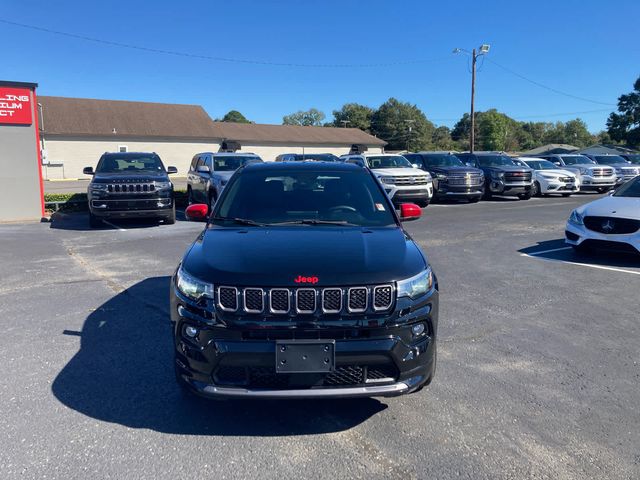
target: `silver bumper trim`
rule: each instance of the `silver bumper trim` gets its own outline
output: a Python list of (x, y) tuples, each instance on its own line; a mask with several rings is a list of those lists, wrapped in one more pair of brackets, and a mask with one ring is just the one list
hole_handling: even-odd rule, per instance
[(336, 388), (308, 389), (274, 390), (252, 390), (240, 388), (228, 387), (220, 387), (213, 385), (207, 385), (200, 392), (205, 395), (253, 398), (304, 398), (353, 397), (388, 396), (400, 395), (409, 391), (410, 386), (403, 382), (399, 382), (391, 385)]

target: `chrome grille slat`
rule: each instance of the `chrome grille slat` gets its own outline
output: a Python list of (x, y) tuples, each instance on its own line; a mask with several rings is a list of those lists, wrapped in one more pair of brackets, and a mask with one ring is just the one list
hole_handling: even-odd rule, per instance
[(391, 306), (393, 302), (393, 288), (389, 285), (382, 285), (374, 287), (373, 293), (373, 307), (375, 311), (381, 311), (388, 310)]
[(264, 292), (262, 288), (245, 288), (243, 291), (243, 299), (244, 311), (248, 313), (262, 313), (264, 309)]
[(218, 307), (225, 311), (230, 312), (234, 312), (238, 310), (238, 289), (235, 287), (222, 286), (218, 288), (218, 302)]
[(112, 184), (107, 184), (107, 193), (118, 193), (122, 194), (133, 193), (152, 193), (156, 191), (154, 183), (116, 183)]
[(322, 290), (322, 309), (323, 313), (330, 313), (328, 314), (339, 313), (342, 309), (342, 298), (343, 294), (342, 289), (338, 288), (326, 288)]
[(271, 313), (276, 314), (285, 314), (289, 312), (290, 308), (290, 293), (289, 289), (283, 288), (275, 288), (270, 290), (269, 299), (269, 309)]
[(368, 299), (369, 293), (367, 287), (353, 287), (348, 289), (348, 295), (347, 308), (350, 313), (361, 313), (366, 311), (368, 306)]
[(311, 314), (315, 313), (316, 309), (316, 290), (311, 288), (301, 288), (296, 290), (295, 294), (296, 302), (296, 312), (300, 314)]

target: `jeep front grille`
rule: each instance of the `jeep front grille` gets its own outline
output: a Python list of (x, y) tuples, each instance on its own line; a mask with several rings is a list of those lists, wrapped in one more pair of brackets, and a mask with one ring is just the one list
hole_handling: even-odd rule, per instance
[(155, 184), (151, 183), (121, 183), (117, 184), (107, 184), (107, 193), (153, 193), (156, 191)]
[(231, 286), (219, 286), (216, 291), (218, 307), (225, 312), (234, 312), (248, 314), (292, 315), (308, 315), (321, 314), (330, 315), (384, 312), (390, 310), (394, 301), (394, 288), (390, 285), (379, 285), (344, 288), (339, 287), (317, 288), (276, 288), (266, 289), (254, 287), (238, 288)]

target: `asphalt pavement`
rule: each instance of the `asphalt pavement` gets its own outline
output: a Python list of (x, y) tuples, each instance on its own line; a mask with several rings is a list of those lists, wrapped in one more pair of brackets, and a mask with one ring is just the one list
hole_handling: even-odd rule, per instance
[(0, 312), (4, 328), (0, 340), (0, 479), (147, 478), (281, 478), (582, 479), (587, 478), (640, 479), (640, 322), (638, 306), (640, 259), (601, 255), (578, 257), (562, 243), (564, 223), (572, 208), (597, 196), (580, 195), (570, 198), (538, 198), (527, 201), (500, 200), (470, 204), (430, 205), (419, 220), (405, 225), (429, 257), (441, 285), (438, 371), (432, 384), (417, 394), (389, 399), (314, 401), (214, 402), (182, 396), (173, 379), (171, 333), (168, 320), (168, 280), (184, 251), (202, 229), (202, 224), (180, 220), (173, 226), (115, 222), (97, 230), (88, 230), (86, 214), (59, 216), (51, 224), (0, 224)]

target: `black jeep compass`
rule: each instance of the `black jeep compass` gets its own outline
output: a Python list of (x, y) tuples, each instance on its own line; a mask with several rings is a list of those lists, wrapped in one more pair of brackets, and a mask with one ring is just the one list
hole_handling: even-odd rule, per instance
[(174, 224), (176, 219), (174, 200), (173, 185), (167, 174), (177, 173), (177, 168), (171, 167), (165, 168), (159, 156), (154, 153), (129, 153), (104, 153), (98, 162), (95, 172), (92, 167), (84, 167), (83, 174), (94, 175), (88, 187), (89, 219), (91, 228), (102, 224), (101, 219), (115, 218), (161, 218), (168, 224)]
[[(245, 165), (234, 174), (216, 204), (205, 227), (187, 251), (173, 276), (170, 289), (171, 319), (174, 329), (176, 379), (187, 390), (206, 396), (257, 397), (327, 397), (390, 396), (413, 392), (430, 383), (435, 373), (438, 312), (438, 283), (425, 256), (399, 222), (420, 217), (418, 206), (404, 203), (399, 217), (384, 190), (369, 170), (350, 164), (319, 162), (288, 162)], [(196, 204), (187, 209), (188, 219), (205, 218), (208, 206)]]

